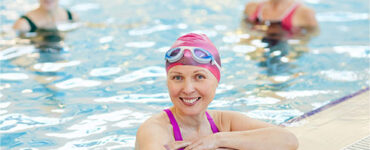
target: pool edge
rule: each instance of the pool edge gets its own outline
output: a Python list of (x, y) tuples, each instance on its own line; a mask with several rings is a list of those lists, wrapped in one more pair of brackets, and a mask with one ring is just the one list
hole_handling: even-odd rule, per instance
[(300, 121), (306, 118), (316, 114), (334, 106), (340, 103), (350, 99), (365, 92), (370, 90), (370, 87), (366, 87), (356, 92), (345, 96), (337, 99), (329, 103), (311, 111), (307, 112), (302, 115), (286, 121), (278, 125), (285, 127), (292, 123)]

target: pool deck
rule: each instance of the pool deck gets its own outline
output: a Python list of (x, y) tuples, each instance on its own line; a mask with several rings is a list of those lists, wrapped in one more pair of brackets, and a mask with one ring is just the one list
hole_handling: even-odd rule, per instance
[(299, 150), (339, 150), (344, 148), (347, 146), (352, 144), (361, 139), (370, 135), (370, 93), (368, 89), (360, 94), (354, 96), (330, 107), (313, 115), (293, 123), (292, 126), (285, 127), (292, 132), (298, 137), (299, 143)]

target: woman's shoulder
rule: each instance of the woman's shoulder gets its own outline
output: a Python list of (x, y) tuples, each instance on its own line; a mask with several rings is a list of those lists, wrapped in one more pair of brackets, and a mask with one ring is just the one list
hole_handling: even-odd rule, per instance
[(13, 25), (13, 29), (17, 30), (15, 31), (28, 32), (31, 28), (31, 23), (34, 23), (34, 19), (37, 17), (35, 17), (36, 13), (36, 10), (31, 10), (33, 11), (30, 11), (23, 15), (17, 20), (16, 21)]
[(271, 126), (273, 126), (269, 124), (249, 117), (245, 114), (240, 112), (235, 111), (215, 110), (209, 110), (210, 115), (213, 117), (216, 123), (220, 127), (221, 131), (233, 131), (248, 130), (265, 127)]
[(225, 116), (227, 117), (228, 116), (241, 115), (245, 115), (240, 112), (235, 111), (221, 110), (207, 110), (207, 112), (209, 112), (211, 114)]
[(315, 15), (315, 11), (311, 8), (302, 4), (299, 5), (301, 6), (297, 8), (296, 12), (297, 18), (298, 20), (296, 24), (299, 26), (317, 27), (317, 21)]
[(149, 118), (141, 124), (138, 130), (138, 135), (139, 133), (148, 134), (160, 134), (164, 135), (169, 134), (170, 128), (171, 128), (169, 120), (165, 112), (161, 112), (159, 113), (154, 115)]
[(246, 117), (246, 116), (239, 112), (234, 111), (216, 110), (207, 110), (207, 111), (213, 119), (214, 121), (221, 131), (231, 131), (231, 128), (232, 122), (236, 121), (241, 118)]
[(298, 5), (300, 5), (297, 9), (297, 13), (303, 14), (314, 15), (315, 13), (315, 11), (311, 8), (301, 3)]
[(247, 3), (245, 7), (244, 14), (248, 16), (249, 16), (253, 15), (257, 8), (259, 4), (263, 2), (252, 1), (252, 2)]
[(169, 142), (171, 138), (170, 135), (169, 128), (169, 120), (166, 120), (164, 111), (154, 115), (149, 118), (143, 123), (140, 126), (137, 132), (136, 137), (136, 142), (137, 146), (144, 147), (160, 147)]
[(141, 125), (145, 127), (148, 126), (152, 127), (154, 126), (163, 127), (168, 125), (169, 124), (169, 120), (165, 113), (163, 112), (161, 112), (153, 115), (145, 121), (145, 122)]

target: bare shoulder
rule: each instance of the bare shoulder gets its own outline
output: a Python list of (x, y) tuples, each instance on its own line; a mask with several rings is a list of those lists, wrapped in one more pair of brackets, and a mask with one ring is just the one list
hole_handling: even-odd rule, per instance
[(27, 21), (28, 20), (26, 20), (23, 18), (19, 18), (13, 25), (12, 27), (15, 31), (26, 32), (30, 30), (30, 27)]
[[(13, 25), (13, 29), (17, 31), (24, 32), (28, 32), (31, 28), (27, 20), (23, 18), (19, 18)], [(37, 13), (36, 10), (33, 10), (28, 12), (24, 15), (26, 16), (33, 21), (37, 17), (35, 17)]]
[(169, 143), (171, 138), (170, 139), (169, 124), (167, 119), (166, 121), (165, 115), (162, 111), (161, 113), (154, 115), (141, 124), (137, 132), (136, 137), (136, 149), (144, 150), (149, 149), (163, 149), (165, 144)]
[(301, 16), (313, 16), (315, 15), (315, 11), (311, 8), (307, 6), (303, 5), (300, 5), (302, 6), (297, 9), (297, 13)]
[(214, 110), (209, 112), (215, 115), (219, 121), (220, 126), (222, 126), (223, 131), (239, 131), (250, 130), (267, 127), (273, 127), (274, 125), (255, 119), (248, 117), (247, 115), (240, 112), (232, 111), (218, 111)]
[(252, 2), (247, 3), (245, 8), (244, 13), (245, 15), (250, 16), (254, 13), (256, 9), (259, 4), (259, 2), (252, 1)]
[(299, 26), (308, 27), (315, 27), (317, 26), (317, 22), (315, 14), (315, 11), (311, 8), (304, 5), (300, 5), (302, 6), (297, 9), (297, 15), (299, 18), (299, 24), (298, 24)]
[(314, 10), (311, 8), (307, 6), (302, 4), (301, 7), (300, 6), (298, 10), (303, 12), (310, 13), (314, 13)]

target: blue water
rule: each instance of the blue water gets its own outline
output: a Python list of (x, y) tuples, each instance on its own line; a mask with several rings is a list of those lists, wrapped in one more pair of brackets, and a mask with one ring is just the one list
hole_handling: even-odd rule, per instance
[(210, 105), (210, 109), (232, 110), (244, 113), (252, 117), (275, 124), (279, 124), (347, 95), (369, 86), (369, 60), (370, 56), (369, 39), (369, 2), (361, 0), (347, 1), (330, 1), (308, 0), (303, 2), (315, 9), (320, 26), (320, 35), (307, 39), (293, 39), (289, 42), (296, 48), (288, 53), (294, 55), (285, 58), (287, 63), (270, 63), (263, 65), (260, 60), (261, 39), (243, 29), (242, 14), (246, 0), (180, 1), (151, 1), (147, 0), (129, 1), (114, 1), (92, 0), (79, 1), (63, 0), (61, 4), (77, 13), (81, 17), (82, 27), (67, 33), (64, 41), (65, 51), (61, 53), (40, 53), (28, 44), (14, 44), (20, 41), (10, 31), (11, 24), (23, 13), (37, 7), (37, 0), (2, 0), (0, 4), (1, 35), (0, 44), (1, 51), (0, 86), (0, 137), (1, 149), (133, 149), (136, 131), (140, 124), (153, 114), (171, 106), (167, 91), (163, 55), (177, 37), (185, 33), (192, 32), (206, 33), (219, 49), (222, 59), (222, 75), (215, 99)]

